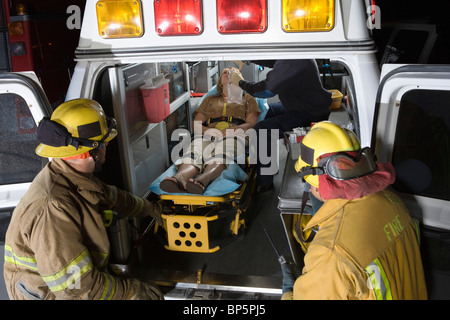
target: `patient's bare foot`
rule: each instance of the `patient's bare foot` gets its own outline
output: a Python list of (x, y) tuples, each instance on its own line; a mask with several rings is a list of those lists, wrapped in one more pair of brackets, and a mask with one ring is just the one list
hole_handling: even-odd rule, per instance
[(160, 186), (161, 190), (162, 190), (169, 193), (185, 193), (186, 191), (182, 184), (177, 178), (173, 177), (166, 177), (165, 179), (160, 182)]
[(203, 194), (205, 188), (200, 182), (195, 180), (192, 177), (186, 184), (186, 188), (189, 193), (196, 194)]

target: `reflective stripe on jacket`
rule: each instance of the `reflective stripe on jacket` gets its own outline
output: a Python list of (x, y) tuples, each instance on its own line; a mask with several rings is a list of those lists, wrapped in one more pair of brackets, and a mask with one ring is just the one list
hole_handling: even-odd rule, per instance
[(11, 299), (126, 299), (136, 294), (133, 290), (132, 280), (113, 277), (105, 271), (110, 251), (110, 245), (102, 215), (103, 210), (113, 210), (123, 216), (136, 216), (144, 212), (149, 212), (156, 216), (160, 214), (160, 207), (146, 200), (136, 197), (129, 193), (107, 185), (91, 175), (80, 174), (75, 171), (61, 159), (53, 159), (36, 177), (29, 189), (14, 211), (5, 239), (5, 257), (4, 274), (7, 290)]
[[(396, 195), (388, 191), (382, 191), (362, 198), (354, 200), (329, 199), (313, 217), (305, 228), (319, 227), (319, 230), (310, 245), (304, 259), (305, 265), (301, 276), (294, 282), (293, 299), (427, 299), (427, 294), (417, 235), (417, 227), (403, 203)], [(289, 294), (284, 294), (283, 299), (288, 298)]]

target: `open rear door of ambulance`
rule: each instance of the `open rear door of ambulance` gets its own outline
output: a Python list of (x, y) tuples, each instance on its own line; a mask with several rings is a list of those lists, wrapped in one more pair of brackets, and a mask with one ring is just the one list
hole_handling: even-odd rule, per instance
[(45, 116), (51, 114), (51, 107), (36, 75), (32, 72), (24, 73), (0, 73), (0, 241), (3, 242), (6, 230), (13, 210), (25, 192), (36, 175), (48, 161), (36, 155), (35, 150), (37, 143), (37, 123)]
[(377, 94), (372, 143), (379, 162), (392, 162), (396, 171), (396, 180), (392, 187), (403, 199), (410, 211), (411, 215), (421, 222), (421, 246), (422, 258), (426, 274), (429, 299), (450, 299), (450, 139), (450, 65), (384, 65), (379, 89)]

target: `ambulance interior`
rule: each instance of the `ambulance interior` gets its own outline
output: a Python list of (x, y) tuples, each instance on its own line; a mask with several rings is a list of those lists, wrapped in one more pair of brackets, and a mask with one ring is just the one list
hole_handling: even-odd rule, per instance
[[(120, 273), (132, 273), (144, 279), (158, 281), (173, 298), (187, 297), (190, 288), (195, 287), (198, 296), (201, 289), (224, 290), (219, 294), (226, 297), (278, 299), (281, 294), (281, 284), (282, 276), (276, 253), (263, 230), (264, 225), (279, 253), (293, 257), (301, 267), (303, 261), (301, 248), (292, 235), (293, 216), (299, 213), (303, 184), (296, 174), (293, 167), (299, 152), (299, 143), (292, 144), (286, 139), (279, 139), (279, 171), (274, 177), (274, 191), (255, 195), (255, 181), (248, 181), (248, 201), (245, 210), (236, 220), (242, 220), (239, 233), (230, 235), (230, 220), (212, 222), (208, 231), (211, 243), (223, 237), (228, 239), (209, 251), (196, 251), (195, 246), (187, 251), (167, 247), (167, 233), (148, 221), (119, 221), (115, 227), (110, 229), (113, 262)], [(223, 69), (229, 67), (240, 68), (245, 80), (257, 82), (264, 79), (269, 69), (254, 63), (238, 61), (185, 61), (179, 62), (143, 63), (105, 67), (99, 76), (94, 89), (93, 99), (100, 102), (109, 116), (115, 117), (118, 123), (119, 136), (108, 145), (106, 162), (99, 176), (106, 182), (131, 191), (140, 196), (158, 200), (159, 196), (150, 191), (150, 185), (174, 164), (170, 153), (181, 140), (171, 137), (174, 131), (181, 128), (192, 132), (193, 117), (205, 94), (213, 90)], [(322, 59), (316, 59), (324, 88), (338, 90), (342, 95), (337, 106), (330, 112), (330, 120), (357, 132), (357, 108), (353, 94), (353, 84), (350, 74), (342, 62)], [(169, 90), (170, 110), (161, 111), (162, 93), (157, 90), (165, 83)], [(150, 101), (142, 86), (150, 84), (155, 91)], [(277, 102), (277, 96), (267, 99), (267, 103)], [(189, 203), (180, 206), (190, 207)]]

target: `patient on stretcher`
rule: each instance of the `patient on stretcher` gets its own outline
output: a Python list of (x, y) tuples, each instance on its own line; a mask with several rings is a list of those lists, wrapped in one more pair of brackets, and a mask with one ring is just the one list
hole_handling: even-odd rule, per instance
[(160, 182), (160, 189), (169, 193), (182, 193), (203, 194), (205, 188), (227, 168), (227, 164), (237, 156), (245, 152), (246, 142), (245, 131), (253, 127), (258, 122), (258, 117), (261, 112), (254, 97), (248, 94), (243, 94), (236, 99), (235, 88), (231, 88), (230, 77), (230, 72), (239, 72), (236, 68), (223, 69), (217, 85), (218, 94), (207, 96), (196, 111), (194, 119), (194, 131), (195, 137), (188, 148), (190, 152), (184, 155), (181, 160), (181, 164), (177, 166), (178, 171), (173, 177), (168, 177)]

